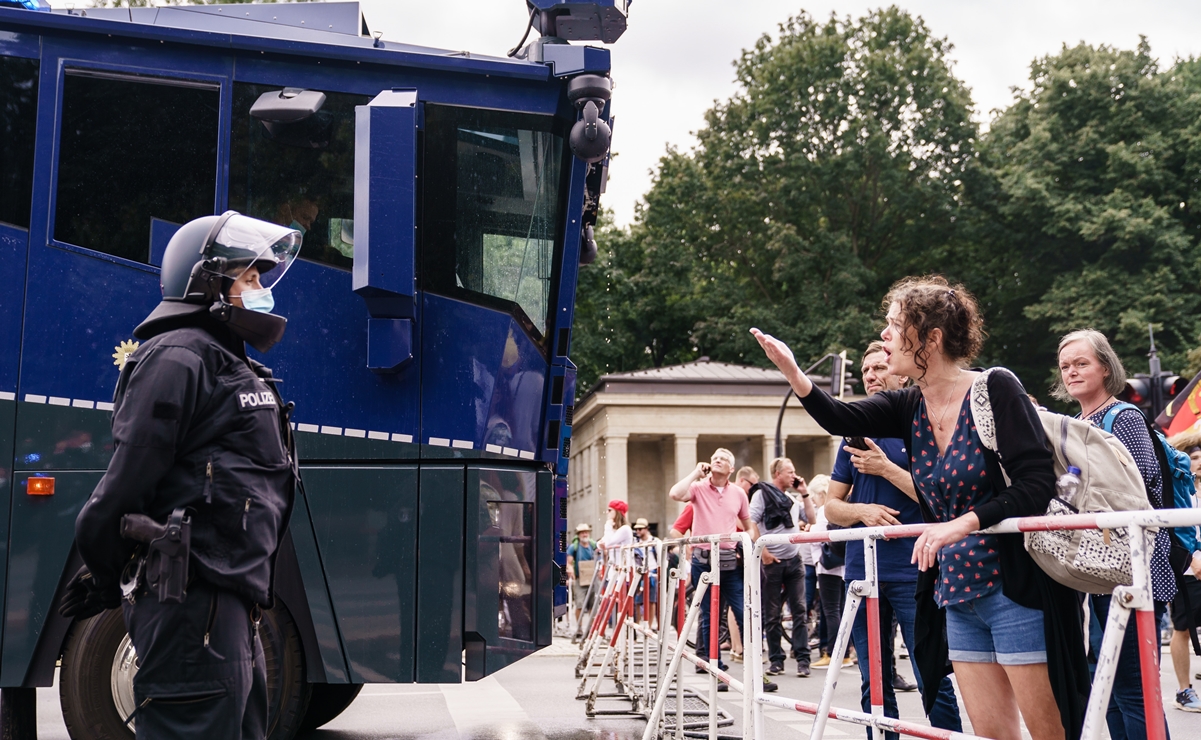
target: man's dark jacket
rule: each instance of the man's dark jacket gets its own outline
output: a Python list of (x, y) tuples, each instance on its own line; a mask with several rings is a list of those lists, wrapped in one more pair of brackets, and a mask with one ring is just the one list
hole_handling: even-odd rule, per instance
[(161, 523), (178, 506), (192, 509), (191, 566), (197, 576), (218, 587), (228, 589), (264, 606), (272, 606), (272, 581), (277, 547), (289, 520), (294, 496), (294, 466), (289, 452), (290, 430), (267, 369), (245, 358), (242, 343), (213, 322), (176, 329), (151, 337), (125, 361), (115, 394), (112, 426), (115, 449), (109, 467), (76, 520), (76, 544), (99, 588), (115, 588), (134, 544), (120, 537), (119, 522), (124, 513), (145, 513)]

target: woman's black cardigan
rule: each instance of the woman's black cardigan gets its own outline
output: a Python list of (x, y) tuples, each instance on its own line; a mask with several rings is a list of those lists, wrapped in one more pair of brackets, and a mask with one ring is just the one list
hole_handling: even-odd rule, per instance
[[(983, 529), (1009, 517), (1044, 515), (1055, 488), (1053, 460), (1038, 413), (1018, 380), (1009, 372), (992, 372), (988, 379), (988, 391), (994, 417), (998, 451), (983, 450), (994, 485), (992, 497), (973, 508)], [(1043, 612), (1050, 680), (1067, 737), (1080, 737), (1089, 689), (1089, 675), (1084, 646), (1082, 609), (1077, 592), (1050, 579), (1026, 553), (1022, 534), (999, 534), (1003, 594), (1014, 602)], [(922, 398), (918, 387), (883, 392), (854, 403), (839, 402), (815, 387), (801, 402), (814, 420), (832, 435), (904, 438), (912, 451), (918, 446), (913, 441), (914, 420)], [(933, 705), (941, 678), (951, 673), (947, 650), (944, 612), (933, 599), (939, 574), (937, 565), (919, 575), (916, 592), (915, 659), (927, 690), (922, 698), (928, 715)], [(926, 522), (935, 521), (933, 513), (919, 495), (919, 503)], [(1001, 462), (1012, 483), (1005, 488)]]

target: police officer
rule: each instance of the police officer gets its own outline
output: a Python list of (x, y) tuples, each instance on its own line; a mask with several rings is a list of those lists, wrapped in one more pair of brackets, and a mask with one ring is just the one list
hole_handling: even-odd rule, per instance
[[(161, 274), (162, 302), (133, 333), (144, 342), (124, 363), (116, 389), (112, 425), (115, 450), (110, 465), (76, 520), (76, 544), (86, 566), (68, 586), (59, 611), (82, 619), (120, 604), (140, 664), (133, 683), (137, 707), (132, 718), (138, 738), (264, 738), (267, 728), (266, 674), (258, 629), (261, 610), (272, 607), (274, 560), (291, 512), (296, 471), (287, 414), (269, 370), (247, 357), (245, 343), (264, 353), (282, 337), (287, 320), (272, 314), (271, 288), (282, 277), (300, 249), (300, 232), (230, 212), (189, 221), (167, 244)], [(153, 536), (133, 535), (138, 514)]]

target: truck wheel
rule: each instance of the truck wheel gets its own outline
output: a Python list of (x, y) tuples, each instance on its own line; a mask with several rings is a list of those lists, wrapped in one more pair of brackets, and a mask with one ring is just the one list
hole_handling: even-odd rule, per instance
[(331, 721), (348, 708), (363, 688), (363, 684), (311, 684), (311, 695), (308, 710), (300, 727), (300, 732), (309, 732), (318, 728)]
[(134, 732), (122, 722), (133, 710), (132, 674), (136, 671), (135, 657), (128, 638), (120, 609), (112, 609), (91, 618), (73, 623), (67, 638), (60, 667), (60, 701), (67, 730), (72, 740), (133, 740)]
[[(123, 723), (135, 708), (133, 678), (137, 671), (136, 654), (126, 632), (121, 609), (112, 609), (90, 619), (74, 623), (67, 638), (60, 669), (60, 701), (68, 733), (73, 740), (134, 740), (134, 731)], [(286, 608), (279, 606), (264, 613), (260, 628), (267, 673), (269, 713), (268, 736), (271, 740), (290, 740), (297, 732), (308, 707), (311, 686), (306, 682), (300, 635)]]

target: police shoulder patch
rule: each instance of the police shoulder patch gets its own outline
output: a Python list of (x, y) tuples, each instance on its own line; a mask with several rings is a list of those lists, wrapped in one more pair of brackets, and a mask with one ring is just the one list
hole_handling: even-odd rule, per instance
[(242, 410), (251, 410), (261, 408), (276, 408), (276, 402), (274, 394), (268, 390), (263, 391), (237, 393), (239, 408)]

